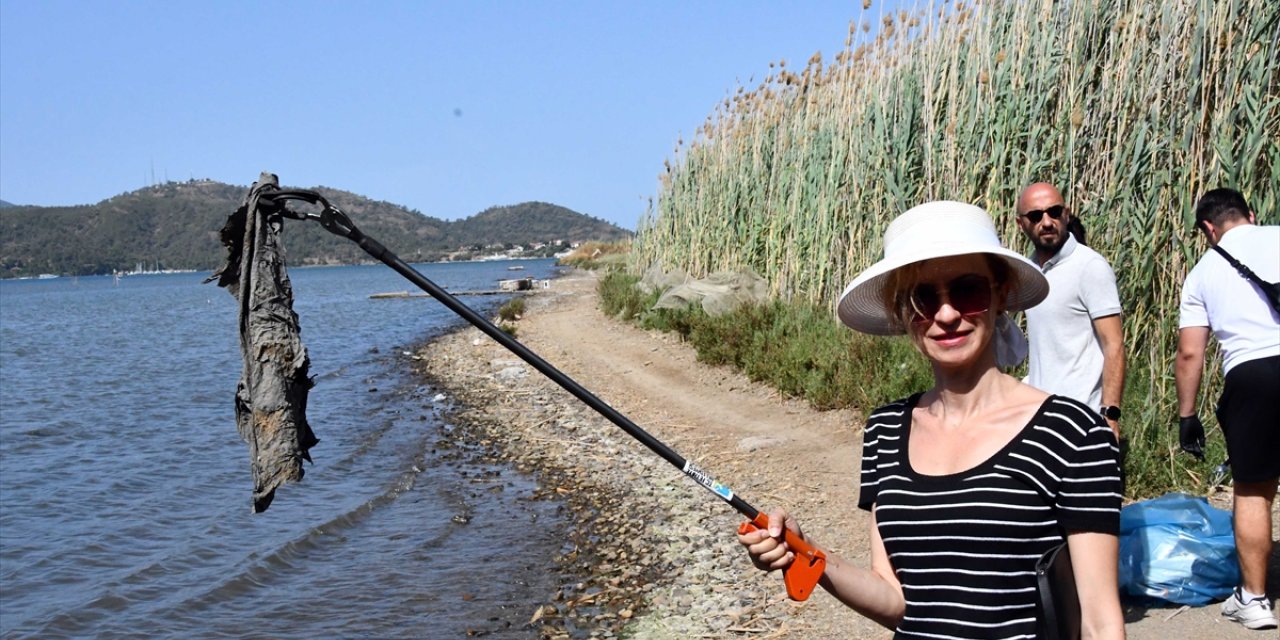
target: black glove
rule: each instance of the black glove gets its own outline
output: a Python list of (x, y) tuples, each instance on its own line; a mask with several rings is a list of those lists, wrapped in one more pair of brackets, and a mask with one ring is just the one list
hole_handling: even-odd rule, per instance
[(1197, 414), (1179, 418), (1179, 440), (1182, 450), (1194, 456), (1202, 462), (1205, 458), (1203, 450), (1205, 442), (1205, 430)]

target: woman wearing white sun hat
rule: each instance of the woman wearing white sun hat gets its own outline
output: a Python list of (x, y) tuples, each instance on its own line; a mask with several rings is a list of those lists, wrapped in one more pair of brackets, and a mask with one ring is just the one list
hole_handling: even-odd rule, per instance
[[(1125, 634), (1117, 587), (1118, 525), (1121, 499), (1117, 443), (1102, 418), (1079, 402), (1039, 391), (1000, 371), (998, 345), (1012, 333), (1002, 314), (1030, 308), (1045, 298), (1049, 285), (1035, 264), (1001, 246), (990, 216), (974, 205), (943, 201), (918, 205), (892, 221), (885, 235), (885, 258), (863, 272), (844, 291), (837, 306), (840, 321), (858, 331), (878, 335), (906, 334), (931, 364), (935, 379), (933, 388), (876, 409), (868, 417), (864, 433), (859, 507), (872, 512), (870, 568), (857, 567), (831, 553), (820, 584), (840, 601), (896, 632), (895, 638), (1034, 638), (1037, 631), (1035, 564), (1042, 554), (1066, 538), (1074, 565), (1084, 638), (1122, 638)], [(795, 557), (781, 538), (782, 525), (800, 534), (796, 521), (781, 509), (769, 515), (770, 529), (739, 535), (754, 563), (767, 571), (786, 567)]]

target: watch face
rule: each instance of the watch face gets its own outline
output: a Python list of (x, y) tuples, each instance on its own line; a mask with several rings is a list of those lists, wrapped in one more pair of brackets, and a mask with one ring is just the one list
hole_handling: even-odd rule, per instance
[(1103, 417), (1113, 420), (1118, 420), (1121, 415), (1121, 411), (1119, 407), (1115, 406), (1107, 406), (1102, 408)]

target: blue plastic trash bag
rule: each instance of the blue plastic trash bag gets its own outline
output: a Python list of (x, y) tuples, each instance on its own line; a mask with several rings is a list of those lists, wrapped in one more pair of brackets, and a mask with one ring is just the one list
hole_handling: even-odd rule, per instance
[(1206, 499), (1179, 493), (1170, 493), (1155, 499), (1138, 502), (1122, 508), (1120, 519), (1120, 589), (1122, 596), (1130, 596), (1140, 601), (1194, 605), (1198, 606), (1225, 599), (1241, 579), (1235, 548), (1231, 513), (1211, 506)]

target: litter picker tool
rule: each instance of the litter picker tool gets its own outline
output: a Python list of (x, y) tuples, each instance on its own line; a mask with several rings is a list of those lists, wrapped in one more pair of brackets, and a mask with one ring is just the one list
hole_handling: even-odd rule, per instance
[[(293, 219), (318, 221), (325, 230), (354, 242), (370, 255), (387, 265), (543, 374), (677, 468), (687, 476), (722, 499), (748, 519), (740, 528), (741, 533), (768, 527), (769, 518), (689, 460), (684, 458), (472, 309), (414, 269), (377, 241), (358, 230), (347, 215), (316, 192), (308, 190), (282, 190), (267, 186), (258, 197), (258, 206), (268, 208), (274, 214)], [(807, 543), (789, 530), (784, 529), (784, 541), (795, 554), (795, 560), (782, 572), (788, 596), (794, 600), (807, 600), (825, 569), (826, 557), (823, 551)], [(286, 205), (292, 199), (320, 207), (320, 212), (291, 210)]]

